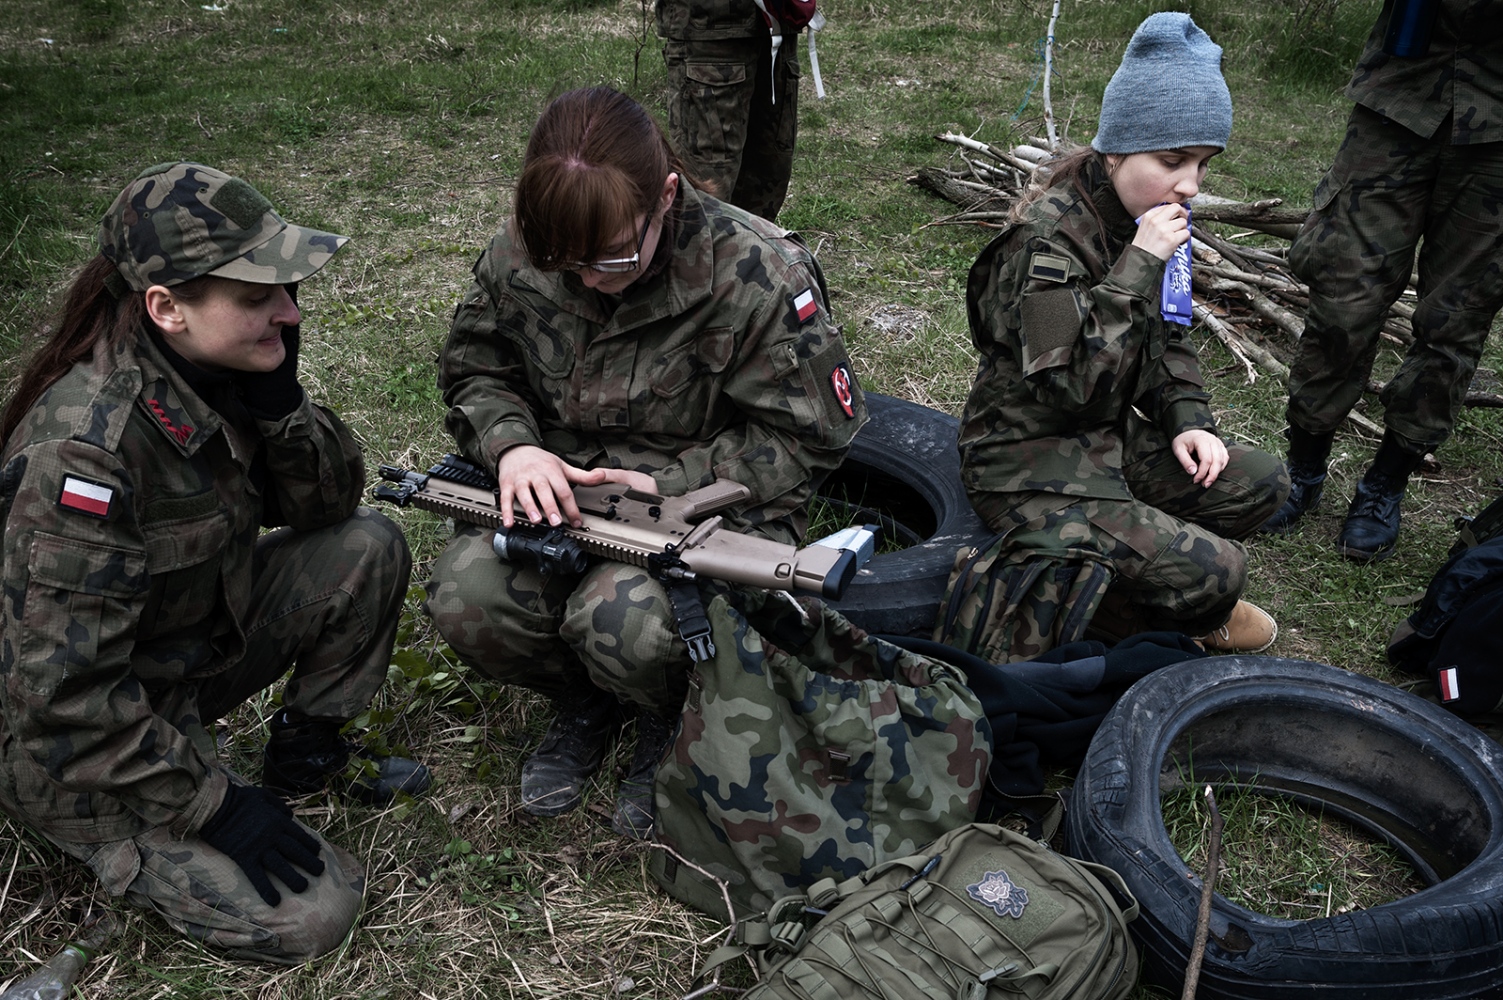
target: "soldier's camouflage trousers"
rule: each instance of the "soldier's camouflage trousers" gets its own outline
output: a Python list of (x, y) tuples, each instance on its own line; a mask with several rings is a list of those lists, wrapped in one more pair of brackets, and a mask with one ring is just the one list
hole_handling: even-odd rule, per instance
[[(243, 618), (247, 641), (246, 654), (236, 666), (201, 683), (148, 684), (154, 710), (189, 735), (205, 758), (215, 758), (214, 739), (205, 727), (293, 669), (284, 691), (283, 703), (313, 717), (349, 719), (365, 709), (385, 679), (411, 564), (404, 534), (390, 519), (364, 506), (342, 523), (312, 531), (275, 530), (257, 540), (252, 605)], [(91, 868), (109, 893), (156, 912), (176, 931), (236, 957), (297, 965), (337, 947), (353, 925), (362, 905), (365, 872), (354, 856), (320, 838), (326, 869), (303, 893), (283, 892), (281, 904), (270, 908), (234, 861), (196, 838), (176, 839), (167, 828), (155, 828), (129, 839), (100, 843), (73, 843), (42, 830), (49, 840)]]
[(1307, 322), (1289, 380), (1288, 421), (1313, 435), (1334, 431), (1359, 399), (1370, 377), (1384, 316), (1408, 283), (1418, 243), (1418, 302), (1413, 319), (1415, 342), (1381, 394), (1386, 424), (1414, 454), (1434, 450), (1449, 436), (1496, 314), (1503, 305), (1503, 142), (1449, 146), (1450, 118), (1442, 124), (1434, 141), (1419, 136), (1359, 105), (1351, 113), (1346, 136), (1332, 166), (1315, 190), (1313, 210), (1290, 248), (1290, 267), (1312, 290)]
[(564, 574), (543, 575), (532, 563), (502, 561), (491, 548), (492, 529), (467, 527), (457, 533), (435, 563), (425, 608), (444, 638), (466, 663), (501, 683), (520, 685), (555, 699), (577, 693), (586, 682), (615, 695), (618, 700), (671, 716), (678, 714), (687, 691), (688, 652), (677, 632), (665, 589), (645, 570), (619, 562), (595, 561), (582, 575)]
[(772, 57), (769, 35), (753, 38), (725, 40), (665, 40), (663, 54), (667, 69), (669, 124), (673, 144), (697, 178), (716, 183), (720, 198), (763, 218), (774, 219), (785, 198), (792, 170), (797, 124), (797, 100), (800, 75), (796, 52), (798, 36), (786, 34), (777, 57), (776, 102), (773, 101)]
[(236, 862), (197, 838), (176, 839), (166, 828), (156, 828), (134, 838), (102, 844), (74, 844), (48, 836), (62, 851), (88, 865), (111, 896), (123, 896), (132, 904), (157, 913), (174, 931), (233, 957), (289, 965), (301, 964), (339, 947), (355, 923), (362, 906), (365, 881), (363, 866), (351, 855), (308, 830), (318, 840), (325, 869), (320, 877), (307, 876), (310, 886), (300, 894), (284, 890), (279, 906), (268, 906)]
[(1116, 576), (1106, 595), (1115, 606), (1128, 605), (1137, 615), (1137, 630), (1170, 630), (1201, 636), (1226, 623), (1246, 584), (1246, 554), (1238, 539), (1248, 536), (1278, 508), (1288, 491), (1288, 476), (1280, 459), (1243, 445), (1228, 444), (1229, 463), (1209, 489), (1195, 485), (1169, 450), (1158, 450), (1130, 463), (1125, 470), (1133, 500), (1071, 497), (1053, 493), (970, 493), (971, 504), (994, 531), (1010, 530), (1019, 538), (1034, 533), (1053, 552), (1066, 545), (1094, 550), (1110, 563)]
[[(283, 692), (283, 705), (312, 718), (349, 720), (366, 708), (385, 680), (412, 565), (402, 529), (377, 511), (362, 506), (347, 520), (323, 529), (302, 532), (284, 528), (263, 534), (255, 544), (252, 606), (244, 617), (247, 647), (238, 665), (191, 691), (202, 718), (212, 723), (293, 668)], [(160, 696), (174, 700), (190, 685), (180, 685)], [(171, 707), (164, 705), (157, 712), (171, 718)]]

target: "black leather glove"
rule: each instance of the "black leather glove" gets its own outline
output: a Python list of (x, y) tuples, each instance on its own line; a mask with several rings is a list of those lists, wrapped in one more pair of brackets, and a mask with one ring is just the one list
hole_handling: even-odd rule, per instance
[(282, 339), (285, 350), (284, 360), (277, 368), (269, 372), (240, 372), (236, 374), (236, 381), (241, 391), (241, 397), (247, 409), (257, 418), (269, 420), (278, 420), (290, 414), (301, 402), (304, 394), (297, 377), (297, 369), (300, 334), (298, 326), (289, 326), (282, 329)]
[(276, 907), (282, 896), (267, 877), (274, 874), (293, 893), (305, 892), (310, 883), (296, 868), (317, 878), (326, 868), (319, 855), (320, 842), (294, 820), (291, 809), (280, 797), (260, 787), (231, 784), (219, 809), (199, 831), (201, 839), (236, 862), (268, 905)]

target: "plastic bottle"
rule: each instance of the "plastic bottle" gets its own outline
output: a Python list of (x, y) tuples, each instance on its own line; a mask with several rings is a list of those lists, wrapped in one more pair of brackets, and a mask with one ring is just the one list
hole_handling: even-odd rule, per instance
[(0, 1000), (67, 1000), (83, 968), (115, 933), (116, 925), (114, 918), (106, 912), (80, 940), (68, 943), (33, 973), (16, 982), (0, 995)]
[(1394, 0), (1384, 37), (1383, 51), (1396, 57), (1409, 58), (1424, 56), (1428, 50), (1432, 31), (1440, 5), (1439, 0)]

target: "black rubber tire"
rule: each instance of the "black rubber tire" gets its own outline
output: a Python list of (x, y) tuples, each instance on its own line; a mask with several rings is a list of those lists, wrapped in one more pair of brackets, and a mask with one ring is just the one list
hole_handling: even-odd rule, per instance
[(1323, 808), (1389, 841), (1409, 859), (1428, 886), (1420, 892), (1373, 908), (1301, 922), (1257, 914), (1216, 895), (1197, 995), (1204, 1000), (1279, 1000), (1320, 996), (1388, 1000), (1435, 1000), (1503, 996), (1503, 747), (1446, 711), (1389, 685), (1326, 665), (1266, 657), (1219, 657), (1165, 667), (1136, 684), (1115, 706), (1096, 733), (1072, 793), (1067, 825), (1070, 854), (1111, 867), (1121, 874), (1143, 909), (1131, 928), (1144, 951), (1143, 980), (1179, 994), (1193, 939), (1202, 884), (1172, 847), (1162, 817), (1161, 794), (1180, 786), (1192, 760), (1196, 785), (1233, 782)]
[(869, 631), (927, 637), (931, 634), (942, 595), (958, 550), (984, 542), (991, 534), (968, 502), (961, 484), (957, 447), (958, 421), (943, 412), (892, 396), (865, 394), (870, 419), (857, 434), (844, 463), (821, 484), (820, 496), (845, 506), (854, 519), (881, 522), (884, 534), (907, 544), (901, 551), (875, 555), (853, 580), (840, 600), (828, 603), (857, 625)]

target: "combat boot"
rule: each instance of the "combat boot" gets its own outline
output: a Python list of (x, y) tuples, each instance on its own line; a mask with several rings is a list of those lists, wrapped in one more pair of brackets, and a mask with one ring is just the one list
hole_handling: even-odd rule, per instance
[(585, 682), (586, 693), (579, 697), (558, 699), (555, 704), (556, 713), (539, 746), (524, 764), (521, 774), (521, 797), (523, 810), (532, 815), (550, 817), (568, 813), (581, 803), (584, 783), (599, 769), (606, 749), (617, 728), (619, 709), (615, 697)]
[(1421, 463), (1423, 456), (1406, 450), (1391, 433), (1386, 433), (1371, 465), (1358, 485), (1337, 540), (1338, 551), (1348, 559), (1362, 563), (1385, 560), (1394, 550), (1399, 532), (1401, 519), (1401, 503), (1409, 476)]
[(674, 723), (644, 709), (637, 715), (637, 743), (626, 775), (619, 783), (612, 827), (615, 832), (630, 839), (646, 840), (652, 835), (655, 811), (654, 782), (656, 771), (674, 735)]
[(1310, 434), (1292, 423), (1286, 432), (1289, 442), (1287, 466), (1290, 482), (1290, 491), (1284, 503), (1258, 530), (1263, 534), (1288, 534), (1307, 512), (1316, 508), (1323, 494), (1323, 486), (1327, 476), (1329, 454), (1335, 434)]
[[(270, 720), (271, 733), (263, 752), (262, 787), (286, 797), (299, 796), (330, 788), (343, 796), (372, 806), (390, 803), (399, 792), (416, 797), (431, 785), (431, 773), (425, 765), (405, 758), (378, 755), (341, 737), (342, 722), (337, 720), (306, 718), (283, 708)], [(355, 775), (347, 780), (344, 776), (352, 757), (356, 759)]]
[(1256, 653), (1267, 649), (1277, 638), (1278, 630), (1275, 620), (1264, 610), (1246, 601), (1239, 600), (1234, 607), (1231, 616), (1223, 626), (1195, 639), (1208, 653)]

